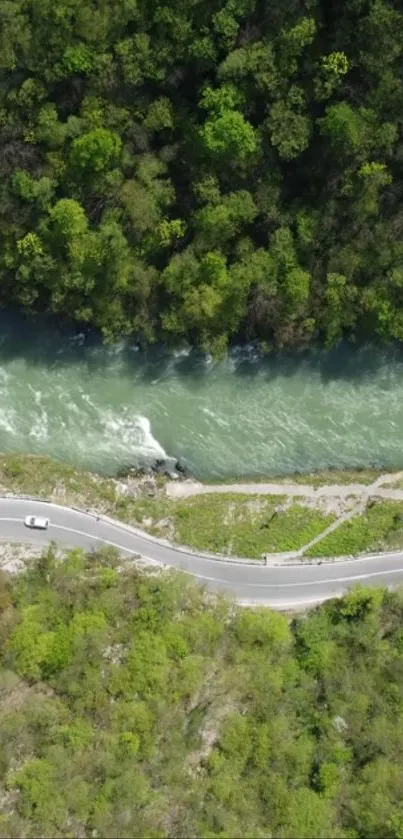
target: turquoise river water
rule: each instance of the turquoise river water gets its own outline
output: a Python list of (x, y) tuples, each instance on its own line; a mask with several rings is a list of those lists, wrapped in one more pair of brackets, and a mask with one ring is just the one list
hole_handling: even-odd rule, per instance
[(167, 353), (156, 351), (145, 353), (124, 343), (108, 348), (80, 336), (70, 337), (4, 315), (0, 320), (0, 451), (44, 453), (73, 464), (113, 475), (122, 465), (144, 463), (161, 456), (183, 457), (194, 474), (207, 480), (232, 476), (275, 475), (330, 467), (377, 465), (394, 468), (403, 467), (403, 353), (398, 350), (383, 351), (369, 346), (360, 349), (344, 347), (336, 351), (280, 355), (263, 360), (251, 346), (234, 351), (226, 361), (220, 363), (185, 352)]

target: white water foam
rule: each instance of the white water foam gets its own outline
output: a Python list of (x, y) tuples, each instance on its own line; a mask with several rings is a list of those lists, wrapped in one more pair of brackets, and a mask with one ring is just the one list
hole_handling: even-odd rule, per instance
[(183, 348), (181, 349), (173, 350), (172, 354), (173, 358), (178, 359), (186, 357), (188, 357), (191, 352), (191, 348)]
[(166, 453), (164, 449), (153, 435), (151, 429), (151, 424), (148, 418), (144, 416), (137, 416), (137, 423), (143, 434), (143, 451), (152, 453), (161, 458), (166, 458)]
[(82, 399), (88, 406), (92, 408), (98, 413), (100, 407), (96, 404), (94, 402), (91, 398), (89, 394), (83, 393), (81, 393), (81, 397)]
[(5, 431), (13, 435), (17, 435), (16, 421), (17, 419), (15, 411), (11, 410), (2, 409), (0, 412), (0, 429)]
[(47, 439), (49, 430), (48, 427), (48, 415), (46, 410), (42, 404), (42, 392), (34, 389), (30, 384), (28, 389), (33, 393), (35, 405), (39, 408), (39, 413), (35, 417), (28, 436), (39, 441)]
[(164, 449), (153, 435), (151, 429), (151, 423), (147, 417), (141, 415), (129, 416), (127, 410), (123, 415), (117, 416), (109, 411), (102, 416), (102, 424), (106, 440), (113, 438), (113, 443), (116, 447), (116, 437), (127, 453), (127, 460), (134, 458), (145, 461), (159, 459), (166, 459), (167, 455)]

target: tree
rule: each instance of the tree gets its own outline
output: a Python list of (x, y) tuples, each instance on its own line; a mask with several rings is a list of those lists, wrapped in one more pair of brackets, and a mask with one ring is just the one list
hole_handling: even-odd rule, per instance
[(392, 177), (389, 173), (385, 164), (374, 162), (370, 162), (362, 165), (358, 171), (358, 176), (360, 180), (359, 194), (359, 200), (357, 203), (357, 210), (366, 215), (377, 215), (379, 211), (380, 192), (385, 187), (391, 185), (393, 181)]
[(80, 43), (76, 45), (69, 45), (63, 54), (61, 75), (65, 77), (77, 74), (82, 75), (89, 75), (92, 71), (94, 67), (94, 54), (90, 47), (84, 43)]
[(309, 118), (301, 112), (304, 104), (304, 95), (302, 90), (292, 85), (289, 91), (286, 100), (278, 101), (272, 105), (267, 123), (272, 144), (277, 148), (280, 156), (286, 160), (292, 159), (298, 156), (308, 147), (311, 133), (311, 124)]
[(207, 119), (201, 131), (201, 136), (206, 147), (213, 155), (224, 156), (233, 156), (240, 162), (245, 161), (251, 156), (256, 154), (258, 147), (258, 141), (256, 133), (252, 126), (236, 108), (241, 103), (243, 98), (240, 92), (232, 85), (226, 85), (215, 90), (208, 88), (204, 91), (201, 102), (202, 106), (210, 111), (211, 117)]
[(165, 287), (173, 297), (174, 302), (172, 307), (163, 318), (163, 327), (168, 332), (182, 330), (183, 335), (198, 334), (202, 346), (208, 351), (215, 345), (219, 354), (227, 343), (227, 333), (222, 314), (227, 298), (230, 294), (229, 277), (225, 258), (218, 251), (209, 251), (199, 261), (191, 249), (173, 257), (163, 276)]
[(112, 167), (114, 163), (118, 161), (122, 148), (122, 142), (119, 136), (115, 133), (103, 128), (96, 128), (73, 141), (71, 158), (73, 167), (89, 172), (97, 173)]
[(202, 131), (202, 137), (206, 147), (213, 155), (229, 157), (233, 157), (240, 162), (246, 162), (250, 157), (255, 155), (258, 149), (258, 140), (255, 131), (250, 123), (246, 121), (244, 117), (239, 111), (228, 110), (223, 112), (220, 116), (207, 120)]
[(344, 52), (333, 52), (326, 56), (321, 57), (320, 73), (315, 80), (315, 95), (318, 100), (324, 100), (330, 98), (336, 89), (342, 84), (344, 76), (348, 73), (350, 66), (349, 61)]
[(287, 839), (296, 836), (307, 839), (313, 836), (323, 839), (336, 839), (341, 835), (335, 824), (335, 811), (329, 803), (312, 790), (300, 789), (293, 793), (290, 797), (286, 820), (286, 827), (281, 834)]
[(257, 215), (257, 210), (252, 197), (245, 189), (223, 197), (219, 203), (209, 204), (195, 214), (195, 222), (196, 228), (200, 233), (201, 244), (206, 248), (217, 247), (224, 248), (228, 242), (236, 236), (242, 226), (251, 224)]
[(60, 199), (51, 209), (49, 213), (49, 228), (56, 237), (64, 242), (67, 242), (88, 232), (88, 220), (82, 206), (75, 199)]
[(345, 329), (354, 325), (356, 317), (354, 309), (354, 304), (358, 294), (358, 291), (356, 287), (348, 283), (347, 278), (343, 275), (335, 273), (329, 273), (327, 277), (327, 285), (325, 293), (326, 299), (326, 304), (324, 312), (324, 321), (322, 321), (326, 331), (326, 341), (329, 346), (333, 346), (342, 336)]
[(247, 46), (238, 48), (229, 53), (218, 69), (219, 80), (234, 79), (238, 84), (245, 79), (252, 78), (257, 87), (258, 91), (274, 94), (278, 91), (280, 84), (280, 77), (279, 70), (276, 64), (275, 55), (273, 44), (261, 41), (251, 41)]
[(280, 68), (284, 73), (286, 78), (293, 76), (298, 71), (298, 60), (302, 56), (304, 51), (314, 40), (317, 27), (315, 19), (311, 17), (301, 17), (295, 25), (290, 28), (284, 28), (278, 40), (278, 44), (277, 48)]
[(34, 824), (41, 825), (43, 830), (50, 833), (59, 831), (65, 816), (65, 805), (59, 783), (53, 766), (49, 761), (39, 758), (33, 758), (12, 778), (12, 787), (16, 787), (20, 790), (22, 815)]
[(166, 129), (172, 129), (174, 126), (174, 115), (172, 103), (167, 97), (161, 97), (150, 104), (145, 121), (145, 125), (149, 131), (160, 131)]
[(358, 111), (345, 101), (331, 106), (327, 110), (326, 115), (320, 124), (322, 133), (329, 138), (331, 144), (343, 151), (359, 152), (366, 143), (368, 136), (367, 126), (368, 124), (366, 117), (372, 116), (366, 112)]

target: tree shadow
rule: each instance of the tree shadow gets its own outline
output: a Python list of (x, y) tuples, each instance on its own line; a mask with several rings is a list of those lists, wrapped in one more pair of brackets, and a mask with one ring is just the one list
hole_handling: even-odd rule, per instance
[[(110, 371), (116, 358), (121, 374), (150, 384), (165, 378), (179, 376), (187, 380), (186, 385), (192, 391), (202, 389), (208, 377), (227, 372), (240, 378), (240, 388), (244, 379), (260, 378), (262, 385), (278, 378), (291, 378), (303, 372), (318, 376), (325, 383), (344, 380), (358, 385), (377, 376), (378, 386), (388, 391), (394, 384), (387, 370), (400, 368), (403, 376), (403, 348), (400, 343), (384, 347), (378, 342), (359, 344), (345, 341), (331, 351), (318, 348), (276, 352), (265, 356), (254, 343), (243, 347), (234, 347), (225, 361), (216, 363), (197, 350), (172, 350), (161, 344), (142, 348), (136, 339), (122, 341), (114, 346), (106, 346), (94, 330), (80, 331), (70, 323), (42, 316), (26, 316), (20, 312), (2, 310), (0, 314), (0, 365), (23, 358), (27, 365), (40, 366), (50, 369), (79, 365), (89, 374)], [(379, 384), (379, 373), (383, 368), (386, 373)]]

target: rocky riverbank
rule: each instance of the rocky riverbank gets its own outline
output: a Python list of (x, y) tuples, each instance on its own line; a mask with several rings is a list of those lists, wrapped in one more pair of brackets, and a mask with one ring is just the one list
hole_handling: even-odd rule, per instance
[(116, 478), (120, 480), (141, 478), (145, 476), (163, 476), (173, 481), (184, 480), (191, 477), (190, 471), (184, 459), (166, 458), (157, 458), (147, 466), (140, 467), (129, 465), (120, 468), (117, 473)]
[[(130, 465), (122, 467), (116, 474), (116, 479), (120, 481), (142, 479), (146, 476), (163, 476), (167, 481), (176, 482), (185, 482), (190, 486), (200, 487), (211, 486), (221, 486), (226, 487), (228, 492), (230, 486), (257, 485), (259, 493), (263, 484), (304, 484), (313, 487), (338, 484), (343, 485), (353, 484), (358, 485), (369, 485), (384, 475), (384, 471), (375, 465), (361, 468), (341, 470), (337, 468), (330, 467), (325, 470), (318, 470), (308, 473), (297, 472), (289, 475), (253, 475), (231, 476), (225, 480), (209, 482), (199, 480), (191, 471), (184, 458), (177, 459), (171, 458), (159, 458), (145, 466), (140, 467)], [(179, 496), (187, 493), (182, 490), (178, 491)], [(173, 498), (176, 492), (172, 492)]]

